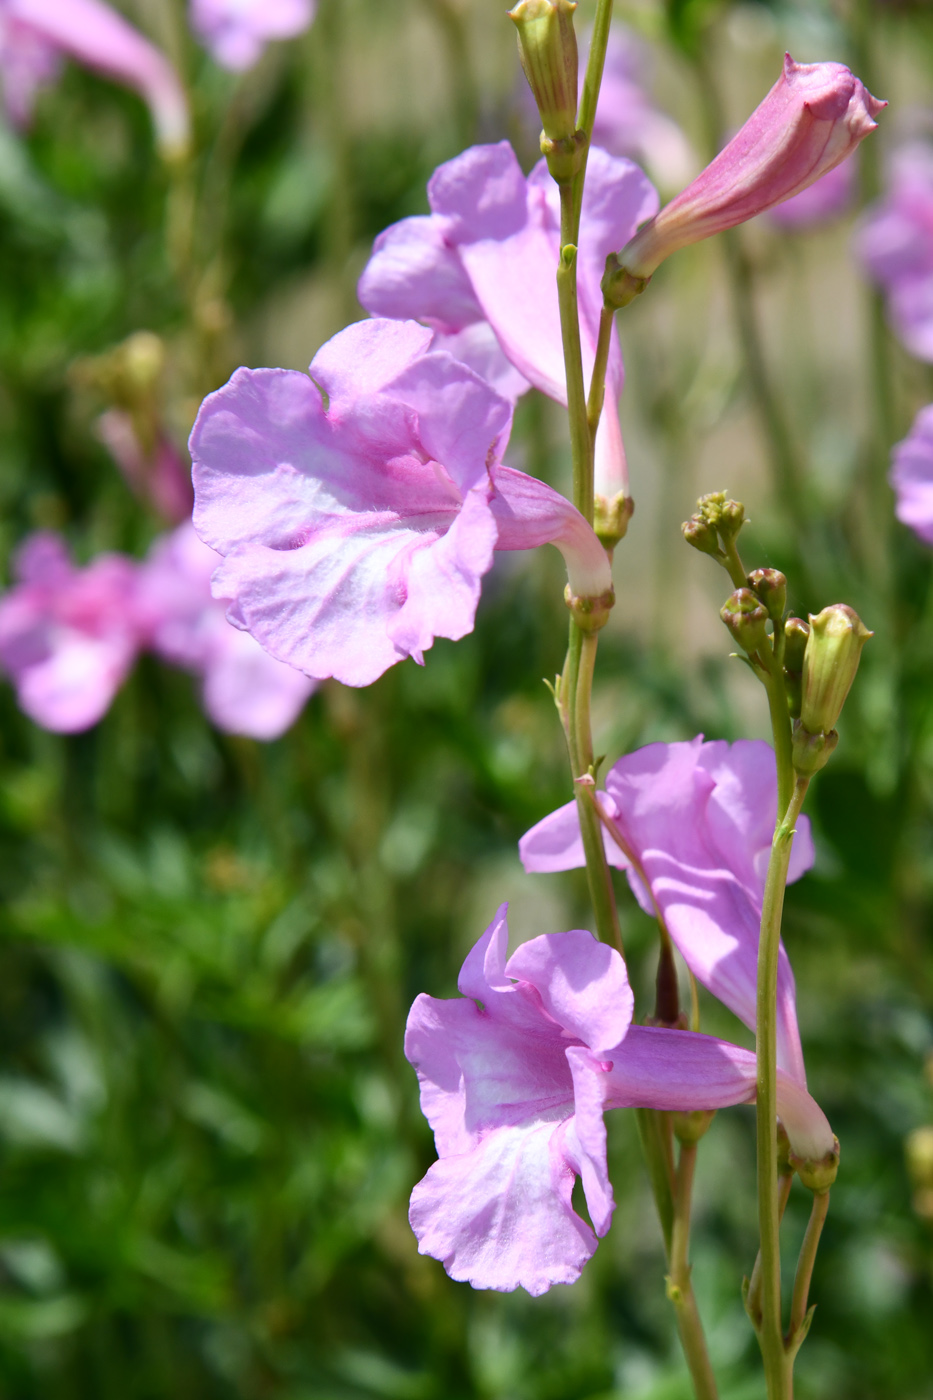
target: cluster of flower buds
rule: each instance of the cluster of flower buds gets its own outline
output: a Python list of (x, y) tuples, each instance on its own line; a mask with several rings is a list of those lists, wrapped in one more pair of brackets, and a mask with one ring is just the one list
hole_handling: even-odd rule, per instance
[(700, 497), (696, 514), (682, 526), (684, 538), (694, 548), (713, 557), (725, 568), (737, 586), (721, 610), (721, 618), (756, 673), (765, 679), (769, 673), (781, 675), (793, 729), (793, 762), (797, 772), (808, 777), (825, 766), (838, 741), (835, 725), (855, 677), (863, 645), (872, 634), (851, 607), (840, 603), (828, 606), (806, 622), (796, 617), (785, 618), (788, 580), (774, 568), (759, 568), (746, 575), (735, 541), (745, 519), (744, 505), (719, 492)]
[(543, 127), (540, 144), (551, 174), (557, 184), (569, 184), (580, 168), (586, 145), (586, 133), (577, 129), (578, 53), (572, 16), (577, 7), (571, 0), (521, 0), (508, 14), (518, 30), (519, 52), (522, 66), (538, 108)]

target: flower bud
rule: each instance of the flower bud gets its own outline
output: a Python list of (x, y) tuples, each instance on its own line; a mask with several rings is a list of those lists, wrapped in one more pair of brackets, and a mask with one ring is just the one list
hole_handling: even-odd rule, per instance
[(674, 1134), (680, 1143), (690, 1145), (697, 1143), (707, 1132), (715, 1116), (715, 1110), (694, 1110), (690, 1111), (677, 1112), (672, 1115), (672, 1122)]
[(803, 664), (801, 719), (804, 728), (812, 735), (827, 734), (834, 729), (857, 670), (863, 645), (874, 634), (867, 629), (853, 609), (838, 603), (825, 608), (816, 616), (810, 615), (810, 635), (807, 642)]
[(606, 592), (597, 596), (578, 596), (573, 593), (569, 583), (565, 588), (565, 602), (580, 630), (589, 634), (600, 630), (606, 623), (615, 600), (614, 590), (610, 587)]
[(800, 719), (796, 719), (793, 727), (792, 750), (792, 761), (796, 772), (802, 776), (812, 776), (824, 767), (838, 743), (838, 734), (834, 729), (826, 733), (813, 734), (805, 727)]
[(626, 534), (629, 522), (634, 512), (634, 500), (620, 492), (610, 498), (597, 493), (594, 500), (594, 530), (605, 550), (612, 550)]
[(720, 615), (723, 621), (741, 647), (751, 656), (766, 642), (766, 624), (769, 614), (749, 588), (741, 588), (732, 593), (721, 610)]
[(840, 1156), (838, 1137), (833, 1138), (833, 1148), (821, 1158), (815, 1160), (798, 1157), (791, 1151), (789, 1161), (796, 1171), (803, 1185), (812, 1191), (821, 1194), (829, 1190), (836, 1180)]
[(553, 177), (561, 183), (572, 179), (578, 167), (583, 148), (576, 129), (578, 90), (578, 56), (572, 17), (577, 5), (570, 0), (522, 0), (508, 13), (518, 31), (519, 50), (522, 66), (538, 107), (543, 129), (541, 145)]
[(770, 618), (774, 621), (778, 621), (782, 618), (786, 605), (787, 583), (786, 577), (779, 571), (771, 568), (761, 568), (753, 571), (749, 576), (749, 585), (767, 610)]
[(716, 530), (705, 520), (698, 515), (694, 515), (689, 521), (683, 523), (681, 528), (683, 536), (686, 542), (699, 551), (717, 557), (721, 554)]
[(676, 250), (732, 227), (801, 192), (845, 159), (876, 126), (874, 118), (886, 104), (871, 96), (857, 77), (839, 63), (798, 64), (785, 54), (784, 71), (776, 84), (738, 133), (688, 187), (640, 230), (618, 256), (619, 268), (634, 278), (649, 278), (661, 262)]
[(803, 662), (806, 646), (810, 633), (809, 624), (796, 617), (790, 617), (785, 621), (784, 632), (785, 638), (784, 665), (787, 671), (796, 672), (801, 672), (803, 668)]

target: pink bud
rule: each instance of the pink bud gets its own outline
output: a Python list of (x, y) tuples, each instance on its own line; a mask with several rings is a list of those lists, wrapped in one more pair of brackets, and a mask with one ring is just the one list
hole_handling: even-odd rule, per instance
[(612, 296), (612, 283), (631, 288), (631, 279), (647, 279), (667, 256), (681, 248), (743, 222), (801, 192), (844, 160), (876, 125), (874, 118), (887, 104), (874, 98), (844, 65), (837, 63), (798, 64), (787, 54), (780, 79), (738, 133), (690, 185), (637, 233), (618, 257), (618, 271), (603, 284), (609, 302), (625, 303)]

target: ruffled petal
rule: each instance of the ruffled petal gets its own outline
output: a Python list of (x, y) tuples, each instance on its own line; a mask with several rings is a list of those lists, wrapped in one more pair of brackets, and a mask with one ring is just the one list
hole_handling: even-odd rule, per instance
[(529, 984), (535, 989), (546, 1012), (568, 1037), (577, 1038), (598, 1054), (604, 1048), (617, 1045), (624, 1037), (631, 1023), (634, 1007), (634, 999), (623, 960), (616, 950), (599, 941), (588, 931), (573, 930), (535, 938), (521, 945), (506, 964), (506, 975)]
[[(585, 867), (585, 859), (576, 801), (574, 800), (545, 817), (527, 832), (519, 841), (519, 855), (526, 872), (550, 873)], [(628, 861), (610, 835), (604, 829), (603, 838), (608, 862), (619, 869), (627, 869)]]
[(457, 251), (445, 234), (446, 221), (432, 215), (405, 219), (381, 232), (375, 241), (372, 255), (359, 281), (358, 296), (361, 305), (374, 316), (425, 321), (444, 332), (453, 333), (483, 319), (483, 314)]

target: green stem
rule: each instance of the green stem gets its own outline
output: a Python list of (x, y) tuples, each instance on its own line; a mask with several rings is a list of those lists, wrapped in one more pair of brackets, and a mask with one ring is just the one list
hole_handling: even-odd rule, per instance
[[(757, 1330), (760, 1318), (761, 1304), (761, 1254), (759, 1250), (750, 1280), (746, 1302), (746, 1310)], [(793, 1181), (793, 1173), (782, 1172), (778, 1178), (778, 1223), (782, 1222)]]
[(587, 406), (587, 417), (591, 441), (591, 450), (594, 444), (605, 397), (605, 382), (614, 316), (613, 310), (604, 306), (601, 310), (596, 350)]
[(792, 1371), (784, 1346), (781, 1316), (781, 1282), (777, 1166), (776, 1053), (776, 1014), (778, 963), (784, 896), (796, 820), (800, 813), (810, 779), (797, 776), (790, 802), (775, 830), (764, 891), (759, 948), (756, 1020), (758, 1203), (761, 1260), (761, 1319), (758, 1331), (769, 1400), (792, 1400)]
[(670, 1259), (673, 1231), (675, 1173), (672, 1146), (672, 1132), (670, 1115), (654, 1109), (636, 1108), (634, 1111), (642, 1149), (648, 1170), (650, 1183), (662, 1231), (666, 1258)]
[(717, 1400), (718, 1392), (708, 1353), (691, 1281), (691, 1267), (689, 1261), (689, 1244), (692, 1192), (697, 1149), (697, 1143), (682, 1143), (675, 1182), (671, 1244), (669, 1258), (668, 1295), (675, 1309), (683, 1347), (697, 1400)]
[(807, 1317), (809, 1290), (816, 1255), (829, 1206), (829, 1191), (814, 1193), (810, 1217), (798, 1260), (794, 1286), (788, 1344), (791, 1351), (791, 1363), (803, 1336), (795, 1343), (804, 1326)]
[(561, 247), (557, 275), (557, 284), (566, 379), (573, 472), (573, 502), (587, 521), (592, 524), (594, 511), (593, 486), (593, 456), (587, 410), (578, 309), (573, 193), (571, 185), (560, 185), (561, 226)]
[(776, 757), (778, 798), (777, 805), (778, 814), (787, 811), (792, 798), (795, 780), (792, 756), (793, 737), (783, 676), (775, 658), (773, 669), (766, 670), (762, 678), (767, 695)]
[(576, 242), (578, 237), (589, 142), (592, 135), (605, 60), (613, 8), (613, 0), (598, 0), (584, 82), (577, 119), (577, 127), (585, 132), (587, 139), (581, 166), (572, 184), (572, 202), (573, 218), (570, 237), (561, 241)]

